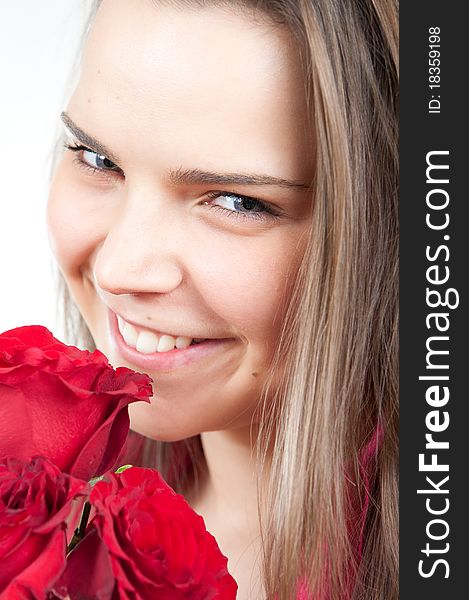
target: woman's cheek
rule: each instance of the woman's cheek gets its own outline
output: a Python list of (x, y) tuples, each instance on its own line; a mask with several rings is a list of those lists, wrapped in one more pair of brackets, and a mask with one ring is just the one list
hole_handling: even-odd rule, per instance
[(70, 167), (63, 160), (57, 168), (49, 195), (47, 210), (47, 226), (50, 244), (52, 250), (64, 275), (76, 273), (85, 262), (96, 247), (106, 236), (105, 221), (102, 211), (97, 210), (96, 200), (86, 187), (77, 184), (68, 172)]
[(276, 231), (272, 230), (267, 234), (261, 234), (257, 236), (219, 239), (217, 244), (210, 244), (210, 252), (199, 252), (193, 255), (198, 264), (194, 264), (193, 273), (198, 275), (195, 284), (212, 310), (233, 327), (235, 331), (250, 340), (266, 340), (278, 331), (284, 307), (282, 303), (288, 290), (288, 279), (294, 276), (297, 267), (294, 252), (294, 245), (283, 227)]

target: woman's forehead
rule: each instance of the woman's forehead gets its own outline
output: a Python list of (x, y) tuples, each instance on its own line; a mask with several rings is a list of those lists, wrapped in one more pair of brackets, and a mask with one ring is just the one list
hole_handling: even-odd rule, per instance
[(87, 45), (86, 57), (90, 67), (96, 71), (106, 69), (110, 75), (132, 82), (140, 83), (147, 78), (154, 84), (159, 83), (153, 78), (160, 78), (160, 83), (185, 90), (190, 86), (210, 89), (220, 83), (230, 86), (231, 94), (236, 91), (246, 93), (245, 84), (250, 85), (253, 93), (259, 92), (263, 89), (268, 93), (282, 87), (284, 95), (289, 93), (284, 84), (303, 84), (294, 44), (287, 29), (271, 25), (266, 22), (251, 21), (245, 12), (228, 12), (215, 6), (196, 10), (173, 9), (170, 5), (158, 6), (143, 0), (116, 3), (109, 0), (104, 0), (93, 25)]
[(288, 31), (259, 20), (251, 22), (245, 13), (228, 12), (215, 7), (199, 9), (183, 10), (142, 0), (116, 3), (104, 0), (94, 23), (87, 43), (80, 82), (70, 104), (82, 120), (88, 111), (86, 127), (95, 126), (92, 115), (101, 123), (105, 118), (114, 120), (130, 132), (151, 134), (161, 139), (170, 127), (186, 147), (202, 150), (205, 144), (230, 157), (243, 151), (253, 151), (259, 156), (283, 155), (283, 165), (291, 159), (295, 164), (304, 153), (306, 108), (304, 94), (304, 81), (296, 49)]

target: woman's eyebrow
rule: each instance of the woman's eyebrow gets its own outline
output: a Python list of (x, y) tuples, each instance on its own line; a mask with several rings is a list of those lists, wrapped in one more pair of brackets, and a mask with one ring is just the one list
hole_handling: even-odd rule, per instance
[(311, 186), (301, 181), (290, 180), (273, 176), (261, 174), (227, 173), (219, 173), (209, 172), (198, 169), (184, 169), (181, 167), (169, 172), (169, 181), (173, 184), (190, 184), (194, 185), (201, 184), (234, 185), (266, 185), (299, 190), (307, 190)]
[(66, 127), (80, 142), (99, 154), (104, 155), (115, 164), (119, 163), (118, 159), (115, 155), (96, 139), (84, 131), (77, 125), (73, 121), (66, 112), (61, 112), (60, 118)]
[[(169, 170), (167, 174), (169, 182), (174, 185), (201, 185), (205, 184), (218, 185), (246, 185), (258, 186), (265, 185), (298, 190), (310, 190), (311, 184), (296, 180), (292, 180), (274, 176), (262, 174), (231, 173), (222, 173), (210, 172), (195, 168), (189, 169), (180, 167), (178, 168)], [(99, 141), (85, 132), (77, 125), (73, 121), (66, 112), (62, 112), (60, 117), (65, 125), (81, 143), (100, 154), (105, 156), (115, 164), (119, 164), (119, 159)]]

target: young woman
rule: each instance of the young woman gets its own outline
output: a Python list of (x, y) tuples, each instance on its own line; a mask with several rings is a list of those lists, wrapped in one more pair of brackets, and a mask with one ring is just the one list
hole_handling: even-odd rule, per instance
[(397, 9), (394, 0), (160, 1), (101, 1), (93, 11), (77, 84), (62, 115), (65, 148), (56, 165), (48, 207), (49, 236), (64, 282), (66, 314), (79, 310), (75, 323), (115, 366), (124, 365), (149, 373), (155, 381), (152, 403), (131, 405), (131, 428), (145, 438), (144, 464), (155, 466), (204, 518), (209, 531), (215, 535), (239, 587), (239, 600), (310, 598), (325, 600), (397, 599), (397, 287)]

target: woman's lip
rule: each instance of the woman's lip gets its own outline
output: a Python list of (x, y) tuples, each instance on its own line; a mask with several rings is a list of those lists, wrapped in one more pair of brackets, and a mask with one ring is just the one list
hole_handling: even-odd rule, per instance
[(216, 339), (210, 339), (195, 345), (182, 349), (176, 349), (166, 352), (146, 354), (141, 353), (126, 344), (119, 330), (116, 314), (108, 309), (108, 318), (111, 343), (125, 361), (130, 363), (147, 372), (166, 371), (172, 370), (195, 362), (220, 350), (220, 347), (234, 341), (234, 338)]

